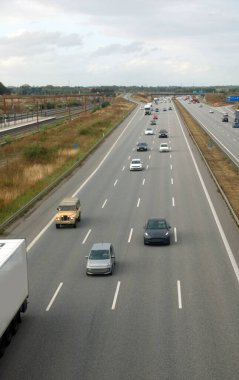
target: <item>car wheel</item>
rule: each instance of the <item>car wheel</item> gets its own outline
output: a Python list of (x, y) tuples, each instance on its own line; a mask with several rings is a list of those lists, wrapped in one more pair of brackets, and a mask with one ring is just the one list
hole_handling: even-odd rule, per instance
[(19, 322), (18, 315), (16, 315), (13, 320), (11, 325), (12, 329), (12, 334), (15, 335), (18, 330), (19, 326)]
[(0, 338), (0, 359), (2, 357), (5, 351), (5, 344), (3, 340), (3, 339)]
[(57, 230), (60, 226), (61, 225), (56, 224), (56, 225)]
[(10, 326), (9, 327), (4, 334), (4, 339), (6, 347), (7, 346), (10, 344), (12, 337), (12, 330)]
[(22, 305), (21, 308), (21, 312), (24, 313), (26, 312), (28, 306), (27, 301), (28, 300), (25, 300)]

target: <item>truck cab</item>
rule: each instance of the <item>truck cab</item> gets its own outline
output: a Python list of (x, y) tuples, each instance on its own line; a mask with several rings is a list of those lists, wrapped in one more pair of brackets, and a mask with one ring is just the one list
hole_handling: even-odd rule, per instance
[(228, 113), (223, 113), (222, 122), (228, 122)]

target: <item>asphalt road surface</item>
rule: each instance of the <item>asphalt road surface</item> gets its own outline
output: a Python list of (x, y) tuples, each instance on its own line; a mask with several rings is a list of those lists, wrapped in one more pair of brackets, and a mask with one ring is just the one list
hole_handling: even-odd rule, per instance
[[(235, 117), (235, 113), (233, 109), (229, 106), (215, 107), (211, 107), (202, 103), (198, 104), (198, 103), (193, 104), (183, 100), (183, 98), (179, 98), (180, 101), (185, 108), (189, 111), (205, 130), (212, 138), (224, 151), (233, 161), (239, 167), (239, 129), (232, 127)], [(222, 122), (223, 113), (228, 113), (229, 122)]]
[[(83, 166), (58, 188), (36, 206), (25, 218), (14, 225), (9, 231), (9, 237), (26, 237), (29, 257), (29, 284), (30, 288), (29, 307), (18, 332), (0, 362), (0, 380), (7, 380), (76, 380), (125, 380), (224, 379), (237, 380), (239, 372), (239, 288), (238, 253), (239, 241), (238, 230), (196, 150), (180, 122), (175, 110), (162, 111), (164, 104), (160, 108), (154, 136), (144, 136), (144, 130), (152, 118), (138, 108), (86, 161)], [(87, 253), (94, 242), (113, 242), (116, 254), (116, 267), (113, 276), (86, 276), (85, 270)], [(82, 219), (76, 229), (66, 228), (56, 229), (53, 220), (58, 203), (63, 196), (80, 195), (82, 206)], [(166, 217), (171, 225), (171, 246), (143, 246), (143, 227), (148, 217)], [(161, 127), (169, 130), (168, 142), (171, 149), (169, 153), (158, 153), (160, 140), (157, 133)], [(144, 161), (144, 171), (129, 172), (130, 159), (139, 157)], [(136, 152), (136, 144), (140, 141), (146, 141), (151, 149), (146, 152)]]

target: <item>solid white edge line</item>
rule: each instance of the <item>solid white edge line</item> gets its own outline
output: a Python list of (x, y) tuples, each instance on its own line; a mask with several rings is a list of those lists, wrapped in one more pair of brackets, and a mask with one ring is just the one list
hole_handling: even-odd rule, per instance
[(204, 192), (210, 208), (217, 226), (223, 242), (229, 258), (234, 271), (237, 278), (238, 283), (239, 281), (239, 269), (236, 261), (223, 229), (214, 207), (207, 189), (202, 177), (192, 151), (189, 144), (188, 140), (184, 132), (183, 127), (178, 115), (178, 113), (176, 110), (176, 115), (183, 135), (190, 154), (195, 168), (202, 186)]
[(55, 219), (55, 217), (53, 217), (40, 232), (31, 242), (32, 243), (28, 244), (27, 248), (27, 252), (30, 251), (30, 250), (36, 243), (45, 232), (50, 226), (54, 221)]
[(131, 228), (128, 240), (128, 243), (132, 242), (131, 241), (133, 230), (133, 228)]
[[(128, 128), (131, 123), (139, 111), (139, 109), (137, 109), (137, 110), (133, 116), (129, 121), (121, 133), (116, 140), (107, 153), (103, 158), (99, 164), (96, 168), (87, 178), (82, 184), (75, 192), (72, 196), (73, 197), (75, 197), (89, 181), (99, 169), (101, 167), (112, 151), (122, 136)], [(40, 232), (31, 242), (27, 247), (27, 251), (31, 251), (30, 250), (40, 238), (44, 233), (50, 226), (53, 222), (55, 219), (55, 217), (54, 216)]]
[(182, 305), (181, 290), (181, 285), (179, 280), (177, 280), (177, 284), (178, 300), (178, 305), (179, 309), (182, 309)]
[(177, 230), (175, 226), (174, 228), (174, 239), (176, 243), (177, 241)]
[(86, 241), (91, 232), (91, 230), (90, 228), (86, 235), (83, 241), (82, 240), (82, 244), (85, 244)]
[(46, 311), (49, 311), (52, 305), (60, 290), (63, 284), (63, 282), (61, 282), (58, 287), (49, 303), (46, 309)]
[(117, 299), (121, 283), (122, 282), (118, 281), (116, 289), (114, 296), (113, 302), (112, 305), (111, 310), (115, 310)]

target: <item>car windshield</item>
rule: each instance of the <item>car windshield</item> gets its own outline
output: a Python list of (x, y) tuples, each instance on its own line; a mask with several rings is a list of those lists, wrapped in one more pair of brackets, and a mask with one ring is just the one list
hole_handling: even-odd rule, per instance
[(139, 160), (135, 160), (137, 159), (131, 161), (133, 162), (131, 163), (136, 164), (140, 164), (142, 162)]
[(71, 211), (72, 209), (72, 211), (76, 209), (77, 208), (73, 205), (69, 206), (65, 206), (63, 205), (62, 207), (62, 205), (58, 207), (58, 210), (61, 211)]
[(147, 229), (166, 229), (167, 227), (166, 222), (163, 220), (149, 220), (147, 224)]
[(109, 251), (107, 250), (93, 250), (90, 252), (89, 259), (98, 260), (100, 260), (109, 259), (110, 257)]
[(161, 144), (161, 147), (167, 147), (169, 145), (165, 144)]

